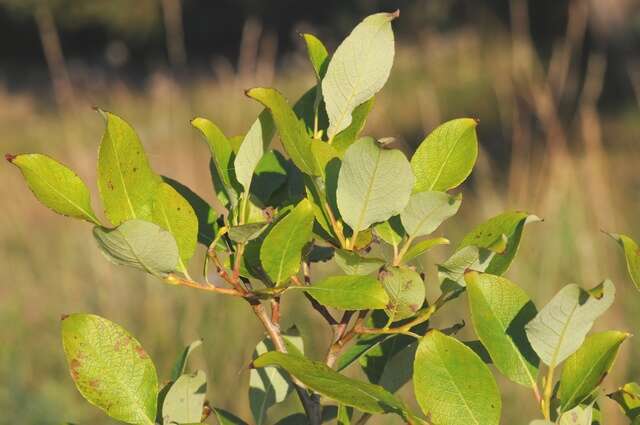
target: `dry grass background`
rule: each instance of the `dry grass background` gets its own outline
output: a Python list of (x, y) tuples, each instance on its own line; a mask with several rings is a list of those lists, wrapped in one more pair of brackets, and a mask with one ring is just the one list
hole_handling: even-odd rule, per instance
[[(576, 282), (589, 287), (610, 276), (618, 286), (617, 301), (597, 329), (615, 328), (637, 333), (640, 298), (627, 277), (618, 247), (601, 230), (623, 232), (640, 238), (639, 207), (640, 176), (634, 166), (640, 163), (638, 107), (634, 106), (604, 115), (597, 107), (607, 60), (592, 54), (585, 79), (577, 78), (575, 63), (585, 23), (581, 10), (576, 10), (564, 41), (558, 44), (549, 64), (543, 65), (533, 49), (523, 22), (512, 35), (486, 37), (465, 29), (443, 37), (428, 30), (413, 43), (400, 45), (392, 78), (377, 100), (365, 132), (375, 136), (397, 136), (399, 146), (409, 153), (434, 126), (447, 119), (467, 115), (480, 117), (480, 143), (506, 155), (492, 157), (483, 148), (473, 178), (465, 185), (462, 212), (440, 231), (455, 243), (476, 224), (506, 209), (525, 209), (544, 218), (544, 222), (527, 226), (518, 258), (507, 275), (527, 290), (540, 308), (565, 283)], [(210, 378), (209, 397), (212, 403), (250, 418), (247, 406), (248, 373), (246, 367), (254, 345), (262, 336), (261, 328), (243, 302), (168, 286), (137, 273), (112, 266), (103, 259), (94, 245), (88, 225), (58, 216), (38, 205), (17, 171), (8, 165), (0, 166), (0, 263), (3, 267), (0, 290), (0, 424), (112, 423), (81, 399), (68, 376), (59, 341), (59, 316), (66, 312), (84, 311), (100, 314), (129, 328), (150, 352), (163, 379), (167, 378), (174, 357), (186, 343), (203, 336), (204, 349), (194, 356), (194, 365), (205, 368)], [(93, 83), (76, 90), (74, 102), (58, 110), (36, 93), (16, 94), (0, 89), (0, 148), (7, 152), (43, 151), (69, 165), (91, 186), (96, 202), (95, 163), (103, 123), (90, 106), (98, 105), (127, 119), (138, 130), (155, 170), (183, 181), (208, 200), (213, 199), (207, 167), (208, 151), (188, 122), (195, 115), (207, 116), (230, 134), (243, 134), (260, 109), (242, 94), (246, 87), (274, 84), (293, 100), (314, 82), (301, 51), (274, 68), (274, 49), (249, 43), (244, 47), (238, 70), (223, 62), (213, 63), (211, 75), (180, 84), (159, 72), (142, 87), (132, 88), (121, 82)], [(296, 323), (302, 331), (312, 357), (320, 357), (329, 333), (318, 328), (317, 316), (295, 297), (285, 297), (286, 323)], [(501, 380), (504, 397), (504, 424), (525, 424), (536, 414), (533, 399), (527, 391)], [(640, 376), (640, 366), (634, 361), (640, 353), (640, 343), (635, 337), (625, 344), (615, 369), (603, 384), (607, 390)], [(452, 247), (444, 247), (424, 260), (431, 294), (435, 292), (435, 263), (447, 257)], [(434, 324), (445, 326), (465, 317), (466, 306), (463, 299), (451, 305)], [(558, 105), (567, 97), (576, 99), (578, 107), (570, 115), (558, 113)], [(604, 408), (612, 415), (607, 424), (625, 424), (615, 406), (605, 401)], [(498, 147), (491, 137), (497, 134), (510, 145)], [(275, 408), (271, 417), (274, 421), (287, 409)], [(385, 416), (374, 423), (392, 423), (394, 419)], [(514, 8), (514, 22), (525, 19)], [(293, 396), (285, 407), (298, 408)], [(472, 330), (464, 329), (461, 336), (472, 338)]]

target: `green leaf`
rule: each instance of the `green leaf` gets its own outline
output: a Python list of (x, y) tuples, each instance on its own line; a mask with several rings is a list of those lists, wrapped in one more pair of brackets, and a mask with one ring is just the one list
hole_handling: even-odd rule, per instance
[[(631, 382), (626, 384), (613, 393), (608, 395), (608, 397), (617, 402), (625, 414), (630, 419), (635, 420), (640, 417), (640, 385), (634, 382)], [(634, 420), (633, 424), (637, 424)]]
[(340, 309), (349, 310), (380, 309), (385, 308), (390, 299), (384, 289), (378, 280), (370, 276), (347, 275), (345, 276), (332, 276), (322, 280), (309, 287), (300, 287), (320, 303), (326, 306)]
[(62, 343), (71, 374), (77, 388), (84, 398), (116, 420), (131, 424), (153, 425), (156, 412), (156, 398), (158, 390), (158, 382), (155, 368), (153, 363), (138, 341), (119, 325), (98, 316), (87, 314), (71, 314), (62, 320)]
[(260, 250), (260, 261), (264, 270), (276, 285), (284, 283), (293, 275), (299, 271), (303, 248), (311, 239), (314, 216), (311, 204), (306, 198), (298, 204), (289, 214), (275, 224), (266, 236)]
[(403, 238), (406, 234), (401, 222), (399, 216), (393, 216), (389, 220), (379, 223), (374, 226), (374, 230), (375, 234), (388, 244), (396, 247), (402, 242)]
[(302, 357), (290, 355), (278, 352), (269, 352), (257, 358), (253, 363), (254, 367), (278, 366), (284, 369), (311, 389), (326, 397), (368, 413), (396, 413), (403, 415), (404, 406), (382, 387), (348, 378), (331, 369), (323, 363), (312, 361)]
[(439, 192), (426, 191), (412, 194), (407, 205), (400, 215), (401, 220), (404, 230), (413, 238), (428, 235), (438, 228), (445, 220), (456, 214), (460, 206), (462, 199), (461, 195), (455, 196), (451, 196), (445, 193)]
[(541, 221), (537, 216), (519, 211), (513, 211), (500, 214), (479, 225), (472, 231), (464, 237), (457, 249), (457, 251), (467, 246), (477, 246), (483, 248), (489, 248), (504, 234), (508, 239), (506, 247), (500, 255), (494, 257), (487, 268), (486, 272), (496, 275), (500, 275), (506, 272), (514, 257), (518, 249), (523, 229), (526, 224)]
[(339, 162), (339, 153), (329, 144), (317, 139), (311, 139), (311, 148), (316, 174), (320, 175), (324, 179), (326, 179), (327, 170), (327, 166), (334, 161)]
[(430, 415), (433, 422), (442, 425), (496, 425), (500, 423), (501, 400), (497, 385), (489, 369), (479, 357), (469, 348), (459, 341), (436, 330), (432, 330), (423, 337), (419, 344), (414, 363), (414, 388), (417, 401), (425, 415)]
[(355, 108), (369, 99), (382, 88), (388, 79), (393, 62), (394, 54), (394, 37), (390, 22), (400, 15), (396, 13), (380, 13), (369, 16), (356, 26), (349, 36), (342, 42), (335, 52), (329, 64), (326, 75), (322, 82), (322, 89), (330, 124), (328, 130), (328, 136), (332, 138), (346, 128), (352, 121), (352, 113)]
[(450, 243), (448, 239), (441, 237), (436, 238), (423, 240), (416, 243), (411, 246), (407, 251), (402, 258), (403, 261), (407, 262), (412, 260), (421, 255), (432, 248), (439, 245), (447, 245)]
[(228, 198), (236, 197), (236, 184), (237, 186), (233, 161), (235, 156), (231, 143), (219, 128), (212, 122), (204, 118), (196, 117), (190, 123), (201, 132), (205, 139), (209, 147), (216, 170), (222, 182)]
[(385, 263), (384, 259), (361, 257), (357, 252), (340, 249), (336, 249), (335, 252), (335, 262), (346, 275), (368, 275), (380, 269)]
[(207, 391), (207, 380), (206, 375), (203, 371), (199, 370), (194, 373), (181, 375), (171, 386), (165, 397), (162, 410), (163, 420), (163, 424), (167, 425), (174, 424), (178, 424), (199, 423), (202, 417), (203, 409)]
[[(389, 337), (387, 334), (372, 334), (370, 335), (361, 335), (354, 344), (345, 349), (341, 355), (337, 360), (335, 364), (336, 371), (341, 371), (352, 364), (364, 355)], [(382, 326), (384, 326), (383, 322)]]
[(155, 196), (152, 213), (153, 222), (172, 234), (177, 244), (179, 255), (178, 269), (184, 273), (187, 273), (187, 266), (189, 261), (194, 254), (197, 242), (198, 226), (198, 220), (194, 211), (190, 204), (170, 185), (164, 182), (160, 184)]
[(475, 246), (468, 246), (457, 251), (448, 259), (443, 263), (438, 266), (438, 278), (442, 292), (449, 292), (461, 290), (467, 286), (464, 277), (466, 272), (471, 271), (484, 272), (488, 266), (495, 253), (489, 249), (479, 248)]
[(413, 316), (421, 308), (425, 298), (425, 286), (423, 281), (419, 274), (413, 270), (405, 267), (387, 267), (380, 273), (380, 277), (382, 284), (388, 295), (390, 300), (385, 310), (389, 318), (389, 322), (392, 322)]
[(340, 155), (342, 156), (351, 145), (356, 141), (358, 136), (364, 128), (368, 116), (375, 102), (375, 98), (373, 96), (372, 98), (357, 106), (352, 113), (352, 120), (349, 126), (337, 134), (332, 140), (331, 144)]
[(474, 329), (480, 340), (489, 353), (494, 364), (502, 374), (512, 381), (527, 387), (536, 388), (539, 360), (528, 341), (525, 332), (525, 325), (536, 316), (537, 310), (525, 292), (509, 280), (494, 275), (471, 272), (466, 274), (467, 291)]
[(336, 425), (351, 425), (351, 415), (349, 411), (350, 409), (346, 406), (342, 404), (339, 404), (338, 409), (336, 421)]
[(253, 124), (245, 136), (241, 144), (234, 161), (234, 165), (237, 181), (244, 187), (245, 192), (249, 192), (254, 172), (256, 168), (263, 156), (266, 149), (270, 143), (274, 133), (274, 123), (268, 110), (264, 110)]
[(388, 150), (381, 147), (371, 138), (362, 138), (353, 144), (346, 152), (339, 174), (337, 188), (337, 204), (341, 215), (345, 222), (357, 233), (375, 223), (384, 221), (401, 212), (408, 203), (414, 180), (409, 163), (403, 153), (398, 150)]
[(298, 118), (298, 120), (305, 130), (310, 138), (321, 136), (315, 132), (319, 133), (328, 126), (328, 119), (326, 115), (325, 107), (321, 92), (321, 86), (318, 84), (311, 88), (304, 93), (293, 106), (293, 110)]
[(287, 179), (286, 160), (278, 151), (267, 151), (258, 164), (255, 170), (255, 174), (251, 186), (251, 193), (263, 207), (270, 204), (270, 201), (273, 194), (284, 185)]
[[(163, 181), (175, 189), (183, 198), (187, 200), (196, 215), (198, 223), (198, 242), (207, 247), (213, 242), (218, 230), (218, 213), (203, 199), (189, 188), (181, 183), (163, 175)], [(223, 242), (219, 242), (219, 246), (223, 246)]]
[(176, 361), (172, 369), (171, 378), (175, 382), (181, 375), (185, 373), (186, 366), (188, 358), (194, 350), (202, 345), (202, 339), (194, 341), (186, 347), (184, 349)]
[(558, 421), (558, 425), (592, 425), (593, 408), (590, 406), (584, 407), (580, 406), (576, 406), (575, 408), (563, 414)]
[[(249, 399), (251, 411), (255, 421), (256, 425), (262, 425), (267, 419), (266, 415), (269, 408), (275, 404), (282, 402), (293, 389), (288, 377), (280, 370), (274, 366), (261, 369), (252, 369), (250, 372), (250, 380)], [(276, 351), (270, 339), (266, 338), (257, 344), (253, 354), (254, 360), (263, 354), (272, 351)]]
[(416, 178), (415, 192), (430, 191), (445, 191), (457, 187), (470, 175), (476, 160), (478, 152), (478, 143), (476, 133), (477, 122), (469, 118), (462, 118), (449, 121), (439, 126), (423, 140), (415, 152), (411, 160), (411, 165)]
[(576, 351), (582, 344), (594, 321), (606, 311), (612, 305), (615, 295), (615, 287), (611, 281), (607, 280), (597, 287), (589, 291), (584, 290), (575, 284), (566, 285), (538, 314), (526, 327), (527, 336), (533, 348), (545, 364), (555, 367)]
[(303, 172), (310, 175), (317, 174), (315, 168), (313, 155), (311, 151), (311, 140), (292, 109), (282, 95), (274, 89), (268, 88), (252, 88), (245, 93), (250, 97), (261, 103), (269, 109), (278, 132), (283, 146), (288, 155), (297, 167)]
[(178, 248), (174, 238), (171, 234), (155, 224), (141, 220), (128, 220), (113, 230), (102, 227), (94, 227), (93, 234), (100, 248), (107, 258), (115, 264), (137, 268), (162, 278), (177, 269), (179, 258)]
[(418, 345), (414, 340), (411, 343), (398, 350), (394, 355), (389, 358), (384, 368), (380, 378), (378, 384), (392, 393), (396, 392), (412, 379), (413, 375), (413, 365)]
[(251, 223), (235, 226), (230, 227), (228, 232), (230, 239), (236, 242), (241, 243), (245, 243), (249, 241), (257, 238), (266, 230), (270, 223), (267, 222), (259, 222), (255, 223)]
[(32, 192), (40, 202), (57, 213), (68, 216), (82, 219), (100, 225), (91, 206), (91, 196), (85, 183), (70, 169), (51, 158), (41, 154), (20, 154), (16, 156), (6, 155), (7, 159), (19, 168)]
[(247, 425), (247, 423), (241, 419), (229, 412), (225, 410), (218, 408), (212, 408), (215, 415), (219, 425)]
[(587, 398), (602, 381), (611, 369), (621, 344), (630, 336), (628, 333), (616, 331), (608, 331), (588, 336), (581, 347), (569, 357), (563, 367), (558, 394), (561, 411), (567, 411), (577, 406)]
[(152, 206), (155, 192), (161, 179), (152, 170), (139, 138), (131, 126), (119, 117), (108, 112), (100, 111), (106, 120), (106, 128), (100, 145), (98, 159), (98, 186), (106, 216), (115, 227), (126, 221), (132, 219), (152, 220)]
[(309, 59), (316, 75), (317, 80), (320, 81), (325, 75), (329, 62), (329, 54), (325, 46), (318, 38), (311, 34), (303, 33), (301, 35), (305, 43)]
[(624, 251), (628, 272), (629, 275), (636, 288), (640, 290), (640, 249), (635, 241), (628, 236), (623, 234), (617, 234), (611, 233), (608, 235), (613, 238), (620, 244)]

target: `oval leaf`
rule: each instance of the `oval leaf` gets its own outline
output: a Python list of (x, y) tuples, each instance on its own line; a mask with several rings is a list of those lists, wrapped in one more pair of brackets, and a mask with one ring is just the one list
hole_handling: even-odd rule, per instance
[(245, 192), (249, 192), (255, 169), (262, 158), (273, 137), (274, 131), (274, 126), (272, 118), (268, 110), (264, 110), (252, 125), (241, 143), (234, 161), (234, 165), (237, 181), (244, 187)]
[(260, 248), (260, 261), (264, 270), (276, 285), (286, 282), (290, 277), (299, 271), (303, 247), (311, 240), (314, 215), (312, 206), (308, 200), (304, 199), (286, 216), (275, 224), (266, 236)]
[(356, 107), (369, 99), (382, 88), (388, 79), (393, 62), (394, 54), (394, 37), (390, 22), (400, 15), (396, 12), (374, 14), (364, 19), (339, 46), (330, 61), (326, 75), (322, 82), (322, 91), (329, 119), (328, 137), (332, 138), (350, 125), (352, 119), (352, 112)]
[(438, 228), (445, 220), (456, 214), (460, 206), (462, 199), (461, 195), (453, 196), (440, 192), (427, 191), (412, 194), (407, 205), (400, 215), (402, 224), (407, 233), (413, 238), (428, 235)]
[(320, 81), (325, 75), (329, 62), (329, 55), (327, 50), (323, 43), (318, 38), (311, 34), (303, 33), (301, 35), (305, 43), (308, 56), (316, 75), (317, 80)]
[(131, 336), (126, 330), (116, 324), (98, 316), (87, 314), (72, 314), (62, 320), (62, 341), (65, 354), (73, 380), (83, 397), (115, 419), (129, 424), (154, 425), (156, 412), (156, 398), (158, 390), (158, 383), (154, 364), (136, 339)]
[(558, 394), (561, 411), (567, 411), (577, 406), (585, 400), (603, 380), (612, 367), (621, 344), (629, 337), (628, 333), (613, 331), (608, 331), (588, 336), (582, 346), (573, 354), (567, 360), (563, 367)]
[(101, 111), (106, 121), (106, 128), (100, 145), (98, 157), (98, 187), (107, 218), (115, 227), (127, 220), (134, 219), (152, 220), (152, 206), (155, 192), (161, 179), (152, 171), (142, 145), (137, 135), (131, 126), (119, 117), (108, 112)]
[(411, 246), (407, 251), (402, 258), (403, 261), (407, 262), (412, 260), (421, 255), (432, 248), (439, 245), (447, 245), (450, 243), (448, 239), (441, 237), (436, 238), (423, 240), (416, 243)]
[(381, 309), (386, 307), (389, 301), (389, 297), (378, 280), (370, 276), (359, 276), (333, 276), (325, 279), (309, 287), (300, 287), (308, 293), (320, 303), (326, 306), (347, 310)]
[(162, 278), (176, 270), (179, 259), (178, 248), (175, 240), (171, 234), (155, 224), (141, 220), (129, 220), (114, 229), (108, 229), (101, 227), (95, 227), (93, 233), (98, 245), (107, 258), (115, 264), (137, 268)]
[(349, 126), (340, 132), (332, 139), (331, 144), (341, 157), (351, 145), (356, 141), (358, 136), (364, 128), (366, 121), (375, 101), (374, 96), (372, 98), (361, 104), (354, 109), (352, 113), (352, 120)]
[(187, 266), (189, 261), (194, 254), (197, 242), (198, 228), (198, 219), (193, 209), (188, 201), (170, 185), (164, 182), (159, 185), (154, 201), (152, 214), (154, 222), (172, 234), (177, 244), (179, 255), (178, 269), (184, 273), (187, 273)]
[(235, 157), (231, 143), (220, 129), (212, 122), (208, 119), (197, 117), (192, 120), (191, 124), (201, 132), (208, 145), (217, 171), (229, 196), (229, 191), (234, 191), (235, 179), (235, 175), (233, 161)]
[(355, 143), (347, 150), (339, 173), (337, 191), (337, 205), (343, 219), (356, 233), (367, 228), (372, 224), (382, 222), (399, 213), (404, 209), (408, 202), (414, 180), (409, 163), (403, 153), (398, 150), (387, 150), (382, 148), (371, 138), (362, 138)]
[(277, 90), (269, 88), (253, 88), (245, 92), (248, 96), (258, 101), (268, 108), (272, 116), (283, 146), (291, 159), (298, 168), (303, 172), (311, 175), (316, 174), (313, 155), (311, 151), (311, 140), (308, 136), (305, 129), (298, 120), (296, 115), (285, 99)]
[(537, 380), (539, 359), (528, 342), (525, 332), (525, 325), (536, 316), (537, 310), (524, 291), (508, 280), (494, 275), (471, 272), (465, 276), (473, 326), (478, 337), (489, 353), (494, 364), (507, 378), (516, 383), (529, 387), (535, 388)]
[(351, 251), (339, 249), (335, 251), (335, 262), (345, 274), (352, 275), (368, 275), (380, 269), (385, 263), (383, 259), (377, 258), (369, 258), (360, 256), (358, 253)]
[(469, 348), (459, 341), (436, 330), (426, 333), (419, 344), (414, 363), (414, 388), (417, 400), (425, 415), (429, 414), (433, 422), (442, 425), (498, 425), (500, 421), (501, 400), (497, 385), (490, 371), (483, 361)]
[(254, 367), (278, 366), (284, 369), (311, 389), (329, 398), (368, 413), (397, 413), (403, 415), (403, 405), (382, 387), (348, 378), (331, 369), (323, 363), (312, 361), (302, 357), (276, 352), (269, 352), (257, 358), (253, 363)]
[(496, 244), (496, 241), (504, 235), (507, 237), (507, 244), (499, 255), (494, 257), (491, 261), (486, 270), (489, 274), (500, 275), (506, 272), (514, 257), (518, 249), (523, 229), (526, 224), (534, 222), (541, 221), (537, 216), (520, 211), (504, 212), (496, 216), (479, 225), (464, 237), (457, 249), (458, 250), (468, 246), (475, 246), (489, 249)]
[(163, 422), (165, 425), (178, 424), (199, 423), (202, 418), (204, 404), (207, 391), (207, 381), (206, 374), (200, 370), (192, 374), (181, 375), (171, 386), (164, 399), (162, 410)]
[(572, 354), (581, 346), (594, 321), (606, 311), (612, 305), (615, 295), (615, 287), (611, 281), (607, 280), (600, 285), (590, 291), (586, 291), (574, 284), (567, 285), (550, 301), (526, 327), (527, 336), (533, 348), (545, 364), (555, 367)]
[(7, 155), (6, 158), (20, 169), (29, 187), (39, 201), (47, 207), (59, 214), (82, 219), (100, 225), (91, 206), (91, 199), (89, 191), (85, 183), (70, 169), (51, 158), (41, 154), (20, 154), (16, 156)]
[(389, 321), (392, 322), (413, 316), (421, 308), (425, 298), (425, 286), (423, 281), (419, 274), (413, 270), (405, 267), (387, 267), (380, 273), (380, 277), (382, 284), (388, 295), (390, 300), (385, 310), (389, 318)]
[(445, 191), (457, 187), (468, 177), (472, 170), (478, 154), (478, 145), (476, 131), (477, 122), (469, 118), (463, 118), (449, 121), (441, 125), (426, 137), (416, 150), (411, 160), (411, 165), (416, 178), (415, 192), (429, 191)]

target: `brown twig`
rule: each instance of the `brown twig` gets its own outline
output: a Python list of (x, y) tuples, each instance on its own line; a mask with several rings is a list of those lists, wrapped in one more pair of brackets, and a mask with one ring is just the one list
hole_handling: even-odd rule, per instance
[(217, 287), (213, 285), (205, 285), (195, 281), (172, 274), (171, 274), (165, 279), (170, 283), (211, 292), (227, 295), (241, 297), (246, 295), (235, 289)]

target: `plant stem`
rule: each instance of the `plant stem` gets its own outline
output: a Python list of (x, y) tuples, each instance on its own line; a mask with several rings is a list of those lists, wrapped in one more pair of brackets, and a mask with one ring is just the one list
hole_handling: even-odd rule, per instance
[[(311, 425), (321, 425), (321, 408), (318, 396), (307, 391), (302, 383), (294, 377), (292, 377), (293, 385), (299, 397)], [(287, 353), (286, 347), (278, 325), (273, 323), (261, 302), (254, 300), (248, 300), (255, 314), (263, 325), (278, 352)]]
[(400, 250), (400, 252), (395, 255), (394, 256), (393, 266), (399, 266), (402, 260), (402, 259), (405, 255), (413, 242), (414, 238), (410, 237), (409, 237)]
[(550, 405), (553, 388), (553, 381), (555, 369), (555, 366), (549, 366), (547, 374), (545, 380), (545, 385), (544, 389), (543, 398), (541, 405), (543, 415), (546, 420), (551, 420), (550, 412), (551, 414)]
[(226, 295), (241, 297), (246, 295), (235, 289), (218, 287), (212, 285), (204, 285), (198, 282), (185, 278), (176, 275), (170, 274), (166, 279), (169, 283), (188, 287)]

